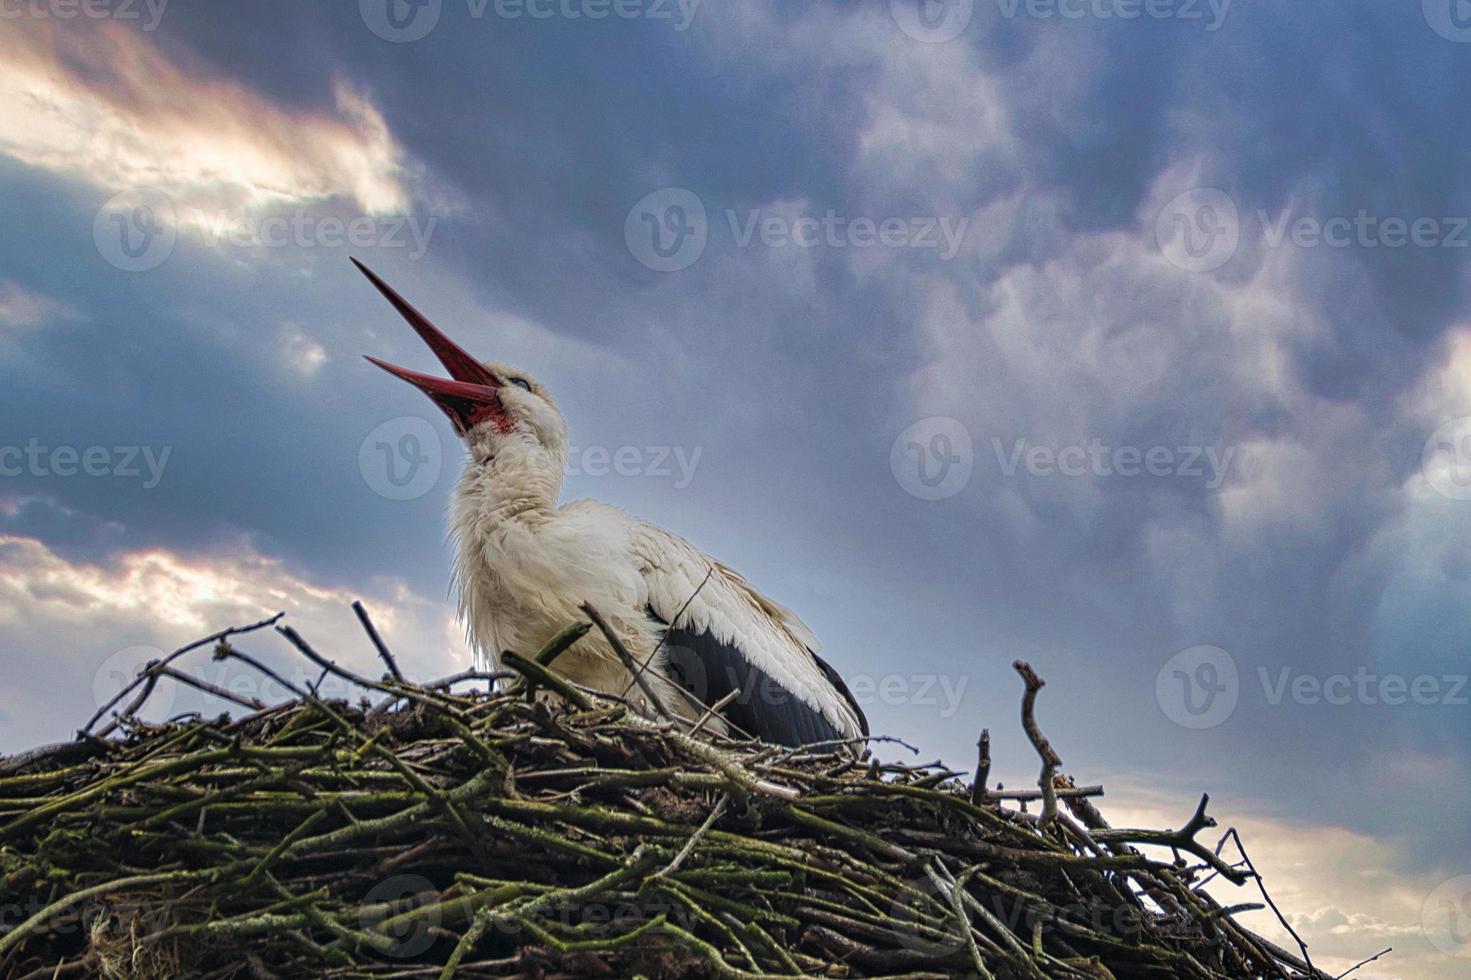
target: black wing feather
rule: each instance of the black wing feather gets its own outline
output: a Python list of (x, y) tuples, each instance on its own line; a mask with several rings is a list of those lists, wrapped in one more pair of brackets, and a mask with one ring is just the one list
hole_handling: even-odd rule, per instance
[[(722, 717), (741, 733), (772, 743), (792, 747), (840, 739), (844, 736), (821, 714), (752, 662), (734, 645), (722, 642), (709, 632), (679, 627), (671, 628), (650, 609), (649, 616), (666, 627), (664, 640), (665, 668), (670, 677), (706, 708), (735, 691), (741, 691), (721, 712)], [(817, 664), (845, 697), (853, 701), (841, 679), (819, 658)], [(868, 726), (860, 711), (858, 715), (866, 735)]]
[(869, 723), (866, 716), (840, 674), (815, 652), (809, 649), (809, 653), (828, 680), (838, 692), (848, 703), (857, 718), (862, 735), (866, 736), (870, 735)]

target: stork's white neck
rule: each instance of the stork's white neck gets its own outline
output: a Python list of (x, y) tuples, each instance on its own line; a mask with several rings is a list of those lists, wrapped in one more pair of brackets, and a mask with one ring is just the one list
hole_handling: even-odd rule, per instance
[(565, 466), (564, 450), (559, 447), (547, 448), (529, 433), (519, 431), (504, 435), (498, 434), (491, 441), (471, 443), (471, 455), (455, 491), (452, 518), (456, 530), (462, 533), (475, 527), (523, 517), (531, 517), (553, 511), (562, 485)]
[(494, 445), (471, 443), (471, 455), (452, 497), (451, 527), (456, 546), (454, 569), (455, 592), (480, 664), (493, 663), (501, 650), (535, 643), (517, 631), (518, 616), (514, 611), (519, 600), (538, 591), (525, 584), (529, 568), (534, 570), (538, 561), (537, 531), (553, 522), (557, 513), (556, 502), (563, 480), (565, 449), (548, 448), (528, 433), (495, 434)]

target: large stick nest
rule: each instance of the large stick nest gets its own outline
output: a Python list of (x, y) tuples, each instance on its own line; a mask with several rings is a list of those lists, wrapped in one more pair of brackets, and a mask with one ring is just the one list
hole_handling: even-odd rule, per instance
[[(507, 657), (508, 672), (409, 684), (359, 609), (388, 670), (380, 680), (347, 672), (278, 625), (297, 653), (380, 696), (352, 706), (294, 687), (296, 699), (233, 719), (189, 717), (151, 726), (136, 717), (161, 676), (188, 681), (176, 658), (204, 646), (290, 684), (235, 645), (238, 635), (276, 625), (276, 619), (218, 634), (151, 665), (72, 742), (0, 761), (0, 975), (12, 977), (669, 977), (1326, 978), (1306, 960), (1244, 930), (1201, 886), (1209, 879), (1256, 880), (1248, 860), (1229, 863), (1195, 837), (1213, 823), (1202, 806), (1182, 831), (1111, 830), (1090, 800), (1102, 790), (1072, 785), (1031, 714), (1041, 682), (1023, 663), (1023, 724), (1043, 763), (1038, 789), (1006, 793), (987, 790), (988, 736), (974, 786), (942, 767), (881, 764), (860, 743), (789, 749), (732, 741), (680, 723), (645, 720), (620, 699), (571, 687), (555, 674), (555, 657), (588, 628), (574, 627), (532, 658)], [(1131, 845), (1162, 845), (1153, 859)]]

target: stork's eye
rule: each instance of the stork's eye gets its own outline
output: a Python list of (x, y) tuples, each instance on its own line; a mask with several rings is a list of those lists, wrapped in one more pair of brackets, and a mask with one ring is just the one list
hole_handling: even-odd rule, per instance
[(510, 378), (509, 383), (517, 386), (529, 392), (531, 391), (531, 386), (528, 381), (522, 378)]

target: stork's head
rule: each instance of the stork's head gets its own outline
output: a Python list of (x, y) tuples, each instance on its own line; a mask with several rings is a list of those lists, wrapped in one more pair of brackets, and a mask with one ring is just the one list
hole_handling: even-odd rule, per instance
[(477, 361), (451, 340), (367, 267), (353, 258), (354, 263), (402, 315), (436, 355), (451, 377), (446, 379), (411, 371), (368, 355), (367, 360), (424, 391), (449, 418), (466, 443), (475, 462), (487, 462), (508, 448), (544, 453), (560, 467), (566, 453), (565, 421), (548, 392), (526, 373), (501, 363)]

